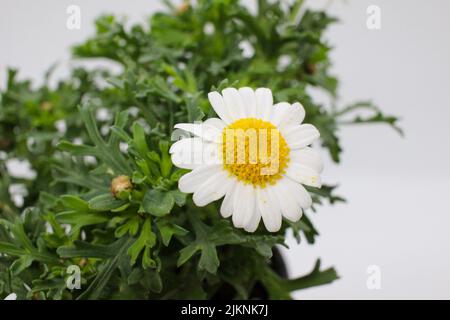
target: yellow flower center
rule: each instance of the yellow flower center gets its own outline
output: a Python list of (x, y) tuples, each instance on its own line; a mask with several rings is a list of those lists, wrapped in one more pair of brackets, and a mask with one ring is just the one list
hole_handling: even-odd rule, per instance
[(286, 142), (276, 126), (269, 122), (260, 119), (252, 118), (244, 118), (236, 121), (224, 128), (222, 134), (223, 138), (222, 149), (224, 168), (239, 180), (251, 184), (256, 187), (264, 188), (268, 184), (273, 184), (281, 178), (289, 161), (289, 154), (290, 150)]

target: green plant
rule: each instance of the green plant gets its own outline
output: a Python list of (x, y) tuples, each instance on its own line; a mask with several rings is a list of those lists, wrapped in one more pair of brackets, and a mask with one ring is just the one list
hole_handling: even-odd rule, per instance
[[(336, 101), (337, 79), (329, 74), (329, 46), (323, 39), (323, 31), (336, 20), (323, 12), (307, 10), (300, 16), (301, 0), (296, 1), (286, 10), (265, 0), (258, 1), (258, 12), (254, 16), (236, 0), (202, 1), (195, 7), (186, 4), (176, 9), (169, 2), (167, 12), (154, 14), (147, 26), (135, 25), (129, 28), (112, 16), (103, 16), (96, 21), (97, 34), (73, 49), (74, 58), (106, 58), (121, 65), (122, 71), (116, 75), (104, 70), (75, 69), (69, 79), (61, 81), (53, 88), (46, 84), (34, 90), (29, 81), (18, 81), (15, 70), (10, 70), (6, 89), (1, 93), (0, 108), (0, 248), (0, 298), (14, 291), (19, 298), (40, 299), (169, 299), (225, 297), (246, 299), (256, 295), (255, 285), (262, 286), (264, 298), (287, 299), (292, 291), (332, 282), (338, 277), (334, 269), (320, 270), (320, 260), (309, 275), (295, 279), (284, 279), (272, 268), (271, 259), (274, 246), (284, 244), (286, 229), (292, 229), (297, 239), (313, 243), (318, 233), (306, 213), (298, 223), (284, 223), (280, 232), (270, 233), (261, 229), (254, 233), (248, 233), (234, 228), (229, 221), (219, 217), (217, 203), (201, 208), (194, 206), (191, 198), (177, 189), (178, 178), (188, 171), (173, 167), (168, 153), (174, 123), (198, 121), (214, 113), (207, 100), (207, 92), (230, 86), (270, 87), (277, 101), (301, 101), (306, 110), (307, 120), (321, 131), (321, 143), (336, 163), (341, 151), (337, 132), (343, 124), (383, 122), (397, 129), (395, 117), (385, 116), (374, 104), (363, 102), (344, 107), (318, 105), (307, 92), (308, 87), (317, 87)], [(5, 164), (11, 159), (26, 159), (36, 173), (36, 179), (22, 179), (8, 171)], [(334, 193), (335, 186), (324, 185), (321, 189), (309, 188), (314, 200), (313, 211), (324, 201), (335, 202), (344, 200)], [(81, 273), (81, 290), (67, 288), (67, 268), (72, 265), (79, 266)], [(28, 192), (21, 207), (12, 202), (9, 190), (13, 184), (23, 184)], [(241, 49), (242, 43), (250, 45), (254, 52), (249, 56)], [(374, 114), (365, 118), (357, 114), (363, 108)], [(55, 124), (65, 122), (66, 130), (58, 130)], [(97, 118), (99, 112), (107, 113), (110, 117)]]

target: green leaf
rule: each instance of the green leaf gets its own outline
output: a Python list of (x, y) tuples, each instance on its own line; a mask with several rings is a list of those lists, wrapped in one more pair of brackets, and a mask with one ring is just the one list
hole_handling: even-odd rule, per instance
[(158, 228), (160, 232), (163, 244), (167, 247), (168, 246), (173, 235), (183, 236), (187, 234), (188, 230), (185, 229), (178, 225), (165, 221), (158, 221), (157, 224)]
[[(131, 170), (120, 149), (118, 144), (117, 135), (112, 135), (110, 140), (107, 144), (102, 137), (97, 127), (97, 123), (92, 111), (92, 106), (88, 105), (84, 105), (78, 108), (91, 141), (95, 144), (95, 154), (117, 174), (130, 174)], [(115, 125), (118, 127), (125, 125), (128, 116), (128, 112), (122, 112), (116, 119)]]
[(180, 255), (178, 260), (177, 263), (177, 267), (179, 267), (183, 265), (185, 263), (197, 252), (202, 249), (202, 246), (201, 245), (197, 243), (194, 243), (184, 248), (180, 251)]
[(317, 260), (313, 269), (310, 273), (304, 276), (293, 279), (287, 280), (284, 281), (284, 285), (289, 291), (293, 291), (297, 290), (304, 289), (311, 287), (319, 286), (331, 283), (339, 278), (335, 269), (334, 268), (330, 268), (320, 271), (320, 260), (321, 259)]
[(155, 270), (151, 269), (147, 269), (146, 271), (145, 269), (143, 276), (142, 281), (141, 281), (144, 287), (156, 293), (161, 293), (163, 286), (162, 280), (160, 274)]
[(331, 283), (339, 278), (335, 270), (331, 268), (321, 271), (320, 268), (320, 260), (317, 261), (312, 271), (308, 275), (293, 279), (285, 279), (276, 274), (268, 265), (264, 265), (262, 269), (258, 270), (259, 278), (266, 288), (271, 299), (291, 299), (290, 292), (298, 290), (305, 289), (310, 287), (323, 285)]
[(68, 152), (75, 156), (86, 156), (90, 155), (92, 156), (97, 154), (97, 152), (95, 148), (90, 146), (75, 144), (64, 140), (57, 144), (57, 146), (60, 150)]
[(205, 270), (212, 274), (216, 273), (217, 269), (219, 266), (220, 262), (217, 255), (217, 251), (215, 245), (210, 243), (204, 243), (201, 249), (202, 253), (200, 257), (199, 264), (198, 263), (199, 270)]
[(66, 211), (56, 214), (56, 219), (59, 223), (63, 223), (67, 224), (74, 225), (81, 227), (89, 225), (97, 224), (105, 222), (109, 220), (108, 216), (104, 214), (91, 212), (82, 212), (71, 210), (70, 211)]
[(95, 258), (106, 259), (114, 257), (117, 253), (124, 241), (119, 240), (109, 245), (94, 244), (87, 242), (83, 241), (75, 240), (72, 246), (60, 246), (57, 250), (58, 255), (62, 258), (75, 258), (79, 257), (90, 258)]
[(161, 140), (159, 142), (159, 148), (161, 152), (162, 158), (161, 156), (160, 166), (160, 170), (163, 177), (167, 177), (170, 175), (172, 168), (172, 163), (171, 158), (169, 154), (169, 144), (167, 141)]
[(50, 299), (61, 300), (63, 292), (67, 287), (66, 280), (59, 278), (57, 279), (44, 279), (46, 280), (38, 279), (33, 281), (32, 284), (33, 286), (31, 292), (29, 292), (30, 298), (35, 298), (36, 293), (45, 291), (48, 292), (46, 298)]
[(142, 126), (139, 122), (134, 122), (132, 126), (133, 138), (133, 145), (136, 150), (137, 150), (139, 155), (144, 159), (145, 159), (150, 150), (149, 149), (146, 141), (144, 128)]
[(343, 108), (335, 112), (334, 116), (339, 119), (349, 114), (353, 114), (358, 111), (363, 110), (367, 110), (372, 112), (372, 115), (366, 116), (359, 115), (355, 115), (353, 119), (349, 120), (341, 120), (340, 123), (343, 124), (356, 124), (379, 123), (384, 123), (389, 125), (401, 135), (403, 135), (403, 130), (398, 125), (399, 118), (394, 116), (386, 115), (375, 105), (370, 101), (360, 101), (362, 102), (357, 102)]
[(151, 248), (150, 246), (146, 246), (144, 249), (144, 251), (142, 257), (142, 266), (144, 269), (144, 270), (148, 268), (155, 268), (157, 264), (155, 260), (151, 257)]
[(136, 284), (141, 281), (143, 276), (144, 270), (143, 270), (139, 268), (133, 268), (131, 272), (129, 274), (127, 278), (127, 283), (128, 285), (132, 285)]
[(60, 197), (60, 198), (63, 204), (67, 207), (74, 210), (81, 211), (88, 211), (89, 207), (88, 203), (84, 200), (76, 196), (70, 195), (64, 195)]
[(223, 221), (219, 222), (212, 228), (203, 223), (196, 214), (189, 212), (188, 217), (193, 227), (196, 234), (196, 240), (186, 247), (181, 250), (177, 265), (179, 267), (188, 261), (196, 253), (200, 250), (200, 259), (198, 265), (198, 270), (205, 270), (210, 273), (215, 274), (220, 263), (217, 254), (216, 246), (241, 242), (243, 241), (239, 236), (234, 234), (227, 221)]
[(106, 194), (99, 195), (93, 198), (88, 202), (89, 206), (89, 209), (96, 211), (111, 211), (117, 209), (121, 207), (127, 203), (125, 200), (116, 199), (111, 193), (104, 193)]
[(32, 256), (28, 255), (23, 255), (18, 259), (14, 261), (10, 268), (12, 272), (14, 275), (18, 275), (19, 274), (30, 266), (34, 260)]
[(15, 271), (20, 272), (30, 264), (32, 260), (40, 261), (45, 263), (56, 264), (59, 262), (57, 258), (42, 248), (42, 242), (37, 241), (37, 248), (28, 236), (24, 228), (24, 224), (18, 219), (13, 223), (3, 219), (0, 219), (0, 224), (10, 231), (13, 236), (14, 241), (11, 243), (0, 242), (0, 253), (7, 254), (13, 256), (18, 256), (19, 258), (16, 262)]
[(20, 256), (26, 253), (24, 250), (10, 243), (2, 242), (0, 242), (0, 253), (9, 255), (14, 256)]
[(188, 116), (188, 122), (192, 122), (200, 120), (204, 117), (204, 113), (200, 107), (199, 105), (199, 101), (200, 93), (197, 94), (193, 96), (191, 95), (190, 94), (186, 100), (186, 105)]
[(121, 128), (116, 126), (112, 126), (111, 128), (111, 132), (117, 136), (117, 137), (121, 139), (125, 142), (127, 143), (131, 143), (132, 139), (125, 130)]
[(151, 224), (150, 219), (146, 219), (142, 228), (139, 238), (132, 244), (128, 250), (128, 254), (130, 255), (131, 259), (131, 265), (135, 264), (138, 257), (142, 250), (144, 250), (143, 259), (143, 266), (145, 270), (149, 266), (153, 267), (155, 265), (154, 261), (150, 257), (150, 250), (156, 243), (156, 236), (153, 232), (151, 228)]
[(138, 217), (135, 217), (128, 219), (122, 226), (118, 227), (115, 231), (115, 237), (121, 237), (128, 233), (132, 236), (134, 236), (137, 232), (139, 228), (139, 219)]
[(142, 202), (144, 210), (149, 213), (155, 216), (160, 217), (168, 214), (172, 209), (174, 205), (175, 201), (174, 197), (171, 192), (166, 192), (154, 189), (147, 191), (144, 197)]
[(174, 198), (176, 204), (180, 207), (184, 206), (186, 202), (187, 194), (182, 192), (177, 189), (178, 190), (174, 190), (170, 191)]
[(178, 103), (180, 102), (180, 98), (176, 95), (173, 92), (168, 86), (166, 82), (163, 78), (159, 76), (154, 76), (149, 82), (151, 90), (156, 94), (173, 102)]
[(90, 299), (92, 300), (99, 299), (105, 288), (108, 284), (110, 279), (122, 258), (126, 257), (127, 250), (133, 241), (133, 239), (122, 238), (118, 240), (119, 242), (118, 249), (116, 252), (115, 256), (107, 260), (102, 269), (101, 268), (94, 280), (90, 284), (88, 288), (77, 298), (77, 300)]

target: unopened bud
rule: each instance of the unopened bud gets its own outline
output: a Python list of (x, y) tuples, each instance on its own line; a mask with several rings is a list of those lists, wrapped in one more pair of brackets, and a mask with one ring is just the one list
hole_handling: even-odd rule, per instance
[(183, 14), (185, 12), (189, 9), (190, 5), (189, 1), (185, 1), (179, 5), (176, 9), (176, 13), (179, 15)]
[(79, 262), (78, 265), (81, 267), (83, 267), (87, 265), (88, 261), (86, 258), (82, 258)]
[(52, 103), (51, 103), (47, 101), (40, 103), (40, 107), (41, 111), (51, 111), (53, 107)]
[(114, 178), (111, 183), (111, 193), (116, 197), (122, 192), (127, 191), (131, 191), (133, 187), (131, 181), (129, 177), (125, 175), (121, 175)]
[(307, 74), (312, 75), (316, 72), (317, 67), (316, 64), (312, 63), (307, 63), (305, 66), (305, 70)]

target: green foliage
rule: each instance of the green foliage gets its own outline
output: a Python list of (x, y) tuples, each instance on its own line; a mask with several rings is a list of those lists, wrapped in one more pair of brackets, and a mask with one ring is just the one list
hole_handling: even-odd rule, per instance
[[(292, 291), (329, 283), (339, 278), (333, 268), (321, 271), (319, 261), (309, 275), (294, 279), (284, 279), (273, 267), (275, 259), (272, 255), (275, 245), (284, 245), (286, 229), (291, 229), (297, 239), (313, 243), (318, 233), (306, 213), (298, 223), (284, 223), (279, 233), (271, 234), (260, 228), (253, 235), (234, 228), (218, 214), (217, 202), (200, 209), (194, 206), (190, 197), (177, 190), (178, 178), (188, 171), (173, 167), (168, 152), (174, 123), (199, 120), (215, 114), (207, 100), (207, 92), (229, 86), (269, 87), (274, 91), (276, 101), (301, 101), (307, 112), (306, 121), (315, 125), (321, 133), (321, 144), (338, 163), (341, 150), (337, 130), (347, 123), (386, 123), (398, 130), (395, 117), (387, 116), (370, 103), (363, 102), (342, 108), (318, 105), (307, 92), (308, 87), (316, 87), (335, 99), (338, 82), (329, 72), (331, 47), (323, 40), (323, 33), (335, 20), (324, 12), (307, 10), (299, 17), (302, 0), (295, 1), (289, 9), (282, 9), (278, 3), (260, 0), (257, 14), (253, 15), (236, 0), (199, 1), (196, 7), (173, 8), (170, 4), (166, 12), (155, 13), (146, 25), (127, 27), (113, 16), (102, 16), (96, 22), (96, 35), (73, 48), (74, 57), (83, 59), (104, 58), (120, 64), (123, 70), (117, 75), (104, 70), (73, 69), (71, 76), (51, 88), (46, 82), (36, 89), (29, 81), (20, 81), (15, 70), (8, 70), (7, 86), (0, 94), (0, 298), (14, 291), (22, 299), (120, 299), (289, 298)], [(20, 178), (7, 171), (6, 162), (12, 159), (27, 160), (37, 176), (33, 179)], [(319, 189), (310, 188), (314, 203), (313, 210), (325, 200), (333, 203), (344, 200), (335, 194), (333, 185)], [(82, 282), (82, 290), (66, 288), (67, 266), (80, 266)], [(23, 184), (28, 192), (21, 207), (12, 201), (9, 189), (13, 184)], [(131, 187), (113, 193), (112, 179), (122, 175), (130, 177)], [(243, 41), (253, 48), (253, 56), (246, 55), (240, 46)], [(65, 122), (66, 130), (58, 130), (56, 124)], [(364, 117), (358, 112), (365, 109), (373, 113)], [(205, 32), (205, 26), (213, 27), (213, 33)], [(106, 110), (110, 117), (97, 117)]]

